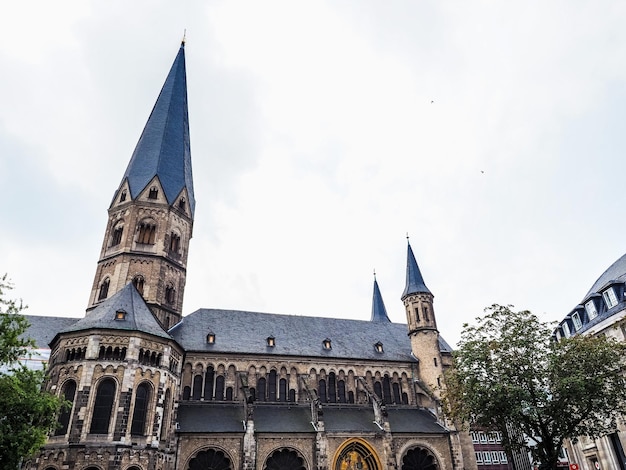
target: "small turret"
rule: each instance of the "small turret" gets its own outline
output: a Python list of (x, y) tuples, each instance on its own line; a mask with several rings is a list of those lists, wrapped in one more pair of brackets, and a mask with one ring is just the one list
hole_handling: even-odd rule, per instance
[(374, 285), (373, 289), (372, 312), (370, 321), (375, 322), (392, 322), (388, 317), (386, 309), (380, 292), (375, 273), (374, 274)]
[(439, 342), (439, 337), (433, 305), (434, 296), (426, 286), (409, 242), (407, 253), (406, 285), (401, 298), (404, 304), (408, 323), (408, 332), (411, 342), (412, 353), (419, 360), (419, 379), (436, 399), (440, 399), (443, 384), (442, 373), (442, 361)]

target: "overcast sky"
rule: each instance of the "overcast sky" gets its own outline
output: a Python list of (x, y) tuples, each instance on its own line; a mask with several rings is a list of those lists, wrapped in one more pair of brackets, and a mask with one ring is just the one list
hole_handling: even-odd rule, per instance
[(1, 7), (0, 26), (0, 272), (8, 273), (32, 314), (81, 317), (86, 308), (107, 221), (107, 209), (179, 47), (185, 29), (191, 144), (197, 204), (183, 313), (205, 307), (368, 320), (370, 316), (374, 268), (390, 319), (406, 322), (400, 297), (404, 287), (407, 232), (428, 288), (433, 292), (439, 329), (451, 344), (457, 343), (463, 322), (471, 321), (493, 302), (538, 312), (545, 320), (560, 319), (578, 303), (601, 273), (626, 251), (626, 219), (623, 215), (626, 140), (626, 3), (615, 1), (439, 1), (225, 2), (83, 1), (10, 2)]

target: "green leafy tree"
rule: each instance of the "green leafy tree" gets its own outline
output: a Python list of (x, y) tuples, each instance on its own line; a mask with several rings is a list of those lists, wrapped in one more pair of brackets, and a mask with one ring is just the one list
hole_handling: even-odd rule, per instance
[(556, 342), (551, 336), (553, 327), (528, 311), (513, 311), (511, 306), (493, 305), (485, 310), (487, 315), (477, 319), (475, 327), (465, 323), (458, 349), (454, 353), (454, 366), (447, 371), (444, 404), (450, 418), (463, 421), (473, 426), (500, 431), (503, 436), (503, 444), (509, 451), (528, 448), (542, 469), (555, 469), (565, 439), (575, 440), (580, 436), (598, 437), (616, 431), (616, 422), (626, 411), (626, 382), (623, 372), (626, 345), (604, 336), (579, 335)]
[(23, 337), (29, 325), (25, 317), (19, 314), (25, 307), (19, 302), (5, 298), (6, 292), (13, 288), (5, 275), (0, 278), (0, 469), (17, 469), (21, 461), (34, 453), (45, 441), (47, 436), (57, 425), (57, 416), (62, 403), (60, 399), (42, 389), (45, 372), (30, 370), (18, 362), (19, 358), (27, 357), (29, 349), (35, 345), (32, 340)]

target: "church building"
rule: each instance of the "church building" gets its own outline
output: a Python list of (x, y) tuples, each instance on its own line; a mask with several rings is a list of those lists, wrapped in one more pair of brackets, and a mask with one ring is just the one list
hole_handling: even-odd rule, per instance
[(426, 285), (410, 245), (407, 249), (405, 289), (401, 297), (406, 313), (407, 324), (390, 322), (377, 283), (374, 279), (371, 318), (360, 320), (300, 316), (206, 308), (182, 316), (188, 256), (196, 206), (192, 177), (184, 42), (178, 53), (108, 209), (108, 220), (86, 314), (80, 319), (28, 316), (34, 339), (44, 338), (50, 349), (46, 389), (72, 403), (59, 417), (59, 426), (39, 453), (22, 465), (27, 470), (469, 470), (477, 469), (470, 434), (457, 428), (441, 415), (441, 394), (445, 386), (443, 372), (451, 363), (451, 348), (438, 333), (432, 293)]

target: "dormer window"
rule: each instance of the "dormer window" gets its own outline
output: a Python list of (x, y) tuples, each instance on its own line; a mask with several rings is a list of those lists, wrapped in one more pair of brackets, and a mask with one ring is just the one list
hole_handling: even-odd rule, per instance
[(158, 195), (158, 189), (154, 186), (150, 188), (148, 198), (151, 199), (157, 199)]
[(571, 336), (571, 332), (569, 326), (570, 325), (566, 322), (565, 321), (562, 325), (562, 327), (563, 333), (566, 338), (568, 338)]
[(213, 332), (209, 332), (207, 335), (207, 339), (206, 340), (208, 344), (215, 344), (216, 337), (214, 333)]
[(577, 332), (581, 327), (582, 329), (582, 322), (580, 318), (580, 316), (578, 312), (575, 312), (572, 316), (572, 320), (574, 327), (574, 328)]
[(598, 313), (595, 304), (593, 300), (589, 300), (589, 301), (585, 303), (585, 309), (587, 313), (589, 320), (590, 320), (598, 316)]
[(602, 294), (606, 304), (607, 304), (608, 310), (616, 305), (617, 305), (618, 301), (613, 287), (611, 287), (603, 292)]
[(376, 343), (375, 343), (374, 347), (376, 352), (378, 353), (382, 353), (384, 352), (383, 345), (380, 341)]
[(323, 340), (323, 348), (326, 350), (331, 350), (332, 348), (331, 341), (329, 338), (325, 338), (327, 339)]
[(119, 310), (117, 310), (115, 314), (115, 320), (125, 320), (126, 318), (127, 313), (125, 310), (121, 309)]
[(124, 189), (121, 193), (119, 201), (122, 202), (124, 202), (126, 199), (127, 195), (127, 191), (125, 190)]
[(274, 347), (275, 345), (275, 338), (272, 336), (271, 336), (266, 339), (267, 345), (269, 347)]

